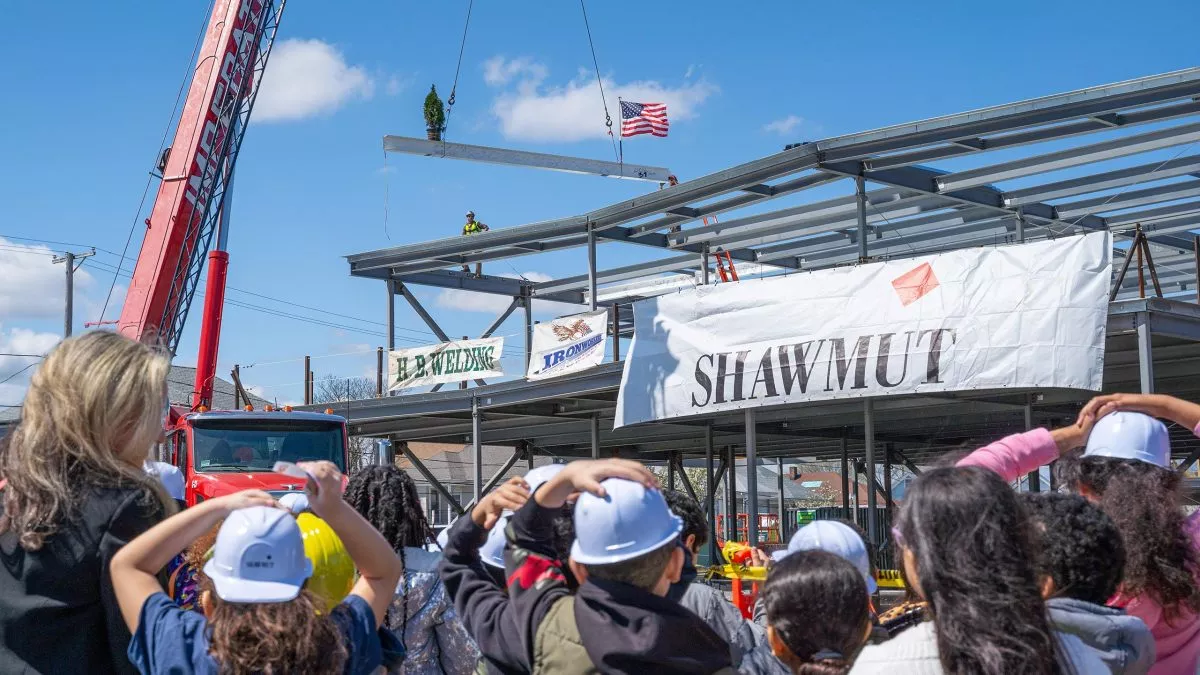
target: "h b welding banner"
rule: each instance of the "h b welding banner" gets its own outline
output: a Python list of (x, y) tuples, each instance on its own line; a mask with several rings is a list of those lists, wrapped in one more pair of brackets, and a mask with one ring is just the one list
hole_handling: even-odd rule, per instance
[(1100, 390), (1102, 382), (1112, 252), (1109, 232), (1099, 232), (1030, 244), (958, 250), (936, 255), (706, 286), (640, 301), (634, 304), (635, 333), (626, 361), (617, 404), (615, 426), (799, 402), (971, 390), (1046, 389)]
[(539, 380), (592, 368), (603, 362), (608, 332), (608, 313), (605, 309), (558, 318), (552, 321), (534, 326), (531, 356), (527, 373), (528, 380)]
[(504, 337), (454, 341), (419, 347), (393, 350), (388, 353), (388, 391), (393, 390), (503, 376), (500, 360), (502, 356)]

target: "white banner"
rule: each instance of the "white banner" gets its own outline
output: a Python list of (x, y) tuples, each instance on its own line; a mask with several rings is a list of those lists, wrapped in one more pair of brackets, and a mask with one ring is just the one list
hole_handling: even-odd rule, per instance
[(1101, 389), (1111, 262), (1110, 234), (1100, 233), (1007, 247), (959, 250), (931, 256), (707, 286), (637, 302), (634, 306), (635, 334), (626, 359), (614, 426), (803, 401), (964, 390), (1019, 388), (1069, 388), (1095, 391)]
[(604, 360), (608, 323), (608, 313), (605, 309), (563, 317), (550, 322), (536, 325), (533, 331), (532, 351), (527, 374), (528, 380), (538, 380), (583, 370), (599, 365)]
[(388, 389), (392, 390), (500, 376), (503, 375), (500, 359), (503, 349), (503, 337), (474, 340), (451, 341), (439, 344), (391, 351), (388, 356)]

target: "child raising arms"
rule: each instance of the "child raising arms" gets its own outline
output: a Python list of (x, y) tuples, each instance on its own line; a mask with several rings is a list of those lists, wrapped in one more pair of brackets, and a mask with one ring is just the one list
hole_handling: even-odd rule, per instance
[[(341, 475), (330, 462), (301, 463), (314, 479), (309, 485), (310, 508), (328, 523), (339, 536), (361, 574), (350, 595), (330, 613), (322, 616), (305, 585), (313, 566), (305, 556), (301, 533), (293, 517), (265, 492), (251, 490), (208, 500), (159, 524), (125, 546), (112, 560), (113, 584), (122, 615), (134, 636), (127, 654), (142, 673), (276, 673), (315, 672), (372, 673), (383, 661), (380, 626), (401, 573), (401, 563), (382, 536), (342, 500)], [(207, 580), (201, 594), (206, 616), (178, 608), (167, 598), (154, 573), (221, 519), (225, 520), (204, 570)]]

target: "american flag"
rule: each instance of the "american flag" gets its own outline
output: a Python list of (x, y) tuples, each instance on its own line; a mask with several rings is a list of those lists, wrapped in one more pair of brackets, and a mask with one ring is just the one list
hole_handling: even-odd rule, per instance
[(668, 133), (668, 124), (666, 104), (660, 103), (641, 103), (621, 101), (621, 137), (629, 137), (647, 133), (660, 137), (666, 137)]

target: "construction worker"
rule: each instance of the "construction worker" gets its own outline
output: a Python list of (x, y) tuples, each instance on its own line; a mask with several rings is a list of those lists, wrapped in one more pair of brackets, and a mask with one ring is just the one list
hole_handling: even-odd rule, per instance
[[(463, 227), (463, 236), (466, 236), (488, 231), (489, 227), (485, 224), (475, 220), (475, 213), (469, 210), (466, 215), (466, 221)], [(477, 262), (475, 268), (475, 276), (479, 278), (482, 274), (482, 262)], [(463, 264), (462, 269), (463, 273), (470, 274), (470, 268), (468, 264)]]

